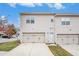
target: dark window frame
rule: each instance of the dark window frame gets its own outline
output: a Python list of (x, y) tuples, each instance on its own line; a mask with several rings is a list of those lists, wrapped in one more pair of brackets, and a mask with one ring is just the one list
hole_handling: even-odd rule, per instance
[(31, 20), (31, 24), (34, 24), (36, 22), (33, 20)]
[(30, 20), (28, 20), (30, 19), (26, 20), (26, 24), (30, 24)]
[(53, 19), (51, 19), (51, 22), (53, 22)]

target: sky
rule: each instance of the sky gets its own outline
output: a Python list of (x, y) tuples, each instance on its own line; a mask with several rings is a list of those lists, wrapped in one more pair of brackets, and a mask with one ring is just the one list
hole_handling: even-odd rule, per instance
[(21, 26), (20, 25), (20, 13), (25, 12), (44, 12), (57, 13), (79, 13), (79, 4), (77, 3), (45, 3), (47, 4), (43, 3), (26, 3), (28, 4), (22, 3), (0, 3), (0, 16), (7, 16), (7, 19), (10, 24), (13, 24), (17, 27)]

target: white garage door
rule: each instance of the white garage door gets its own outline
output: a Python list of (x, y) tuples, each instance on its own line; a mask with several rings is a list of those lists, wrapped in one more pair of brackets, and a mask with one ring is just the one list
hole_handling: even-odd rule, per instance
[(41, 33), (37, 34), (37, 33), (32, 34), (34, 33), (30, 34), (32, 33), (28, 34), (23, 34), (23, 38), (22, 42), (30, 42), (28, 43), (32, 42), (41, 43), (45, 42), (45, 37), (44, 39), (45, 35), (46, 34)]
[(74, 35), (74, 38), (73, 43), (75, 44), (79, 44), (79, 35)]
[(67, 34), (69, 35), (65, 34), (63, 35), (57, 35), (57, 43), (60, 44), (79, 44), (79, 35), (77, 34), (72, 34), (74, 35), (69, 34), (71, 35)]

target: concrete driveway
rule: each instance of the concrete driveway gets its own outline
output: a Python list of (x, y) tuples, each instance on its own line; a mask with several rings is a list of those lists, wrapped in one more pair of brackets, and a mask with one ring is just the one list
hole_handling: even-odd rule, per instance
[(6, 55), (11, 56), (53, 56), (53, 55), (49, 49), (46, 44), (42, 43), (24, 43), (14, 49), (5, 55), (8, 56)]
[(79, 45), (73, 44), (74, 45), (70, 44), (72, 45), (60, 45), (60, 46), (69, 52), (73, 55), (75, 56), (79, 56)]

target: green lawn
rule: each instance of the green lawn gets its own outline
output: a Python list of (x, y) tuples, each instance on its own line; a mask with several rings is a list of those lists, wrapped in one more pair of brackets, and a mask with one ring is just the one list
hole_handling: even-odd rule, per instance
[(18, 40), (15, 41), (3, 43), (0, 43), (0, 51), (9, 51), (16, 47), (20, 44), (20, 41)]
[(62, 48), (58, 45), (54, 46), (53, 44), (52, 46), (48, 46), (52, 53), (56, 56), (72, 56), (72, 54), (71, 54), (67, 51)]

